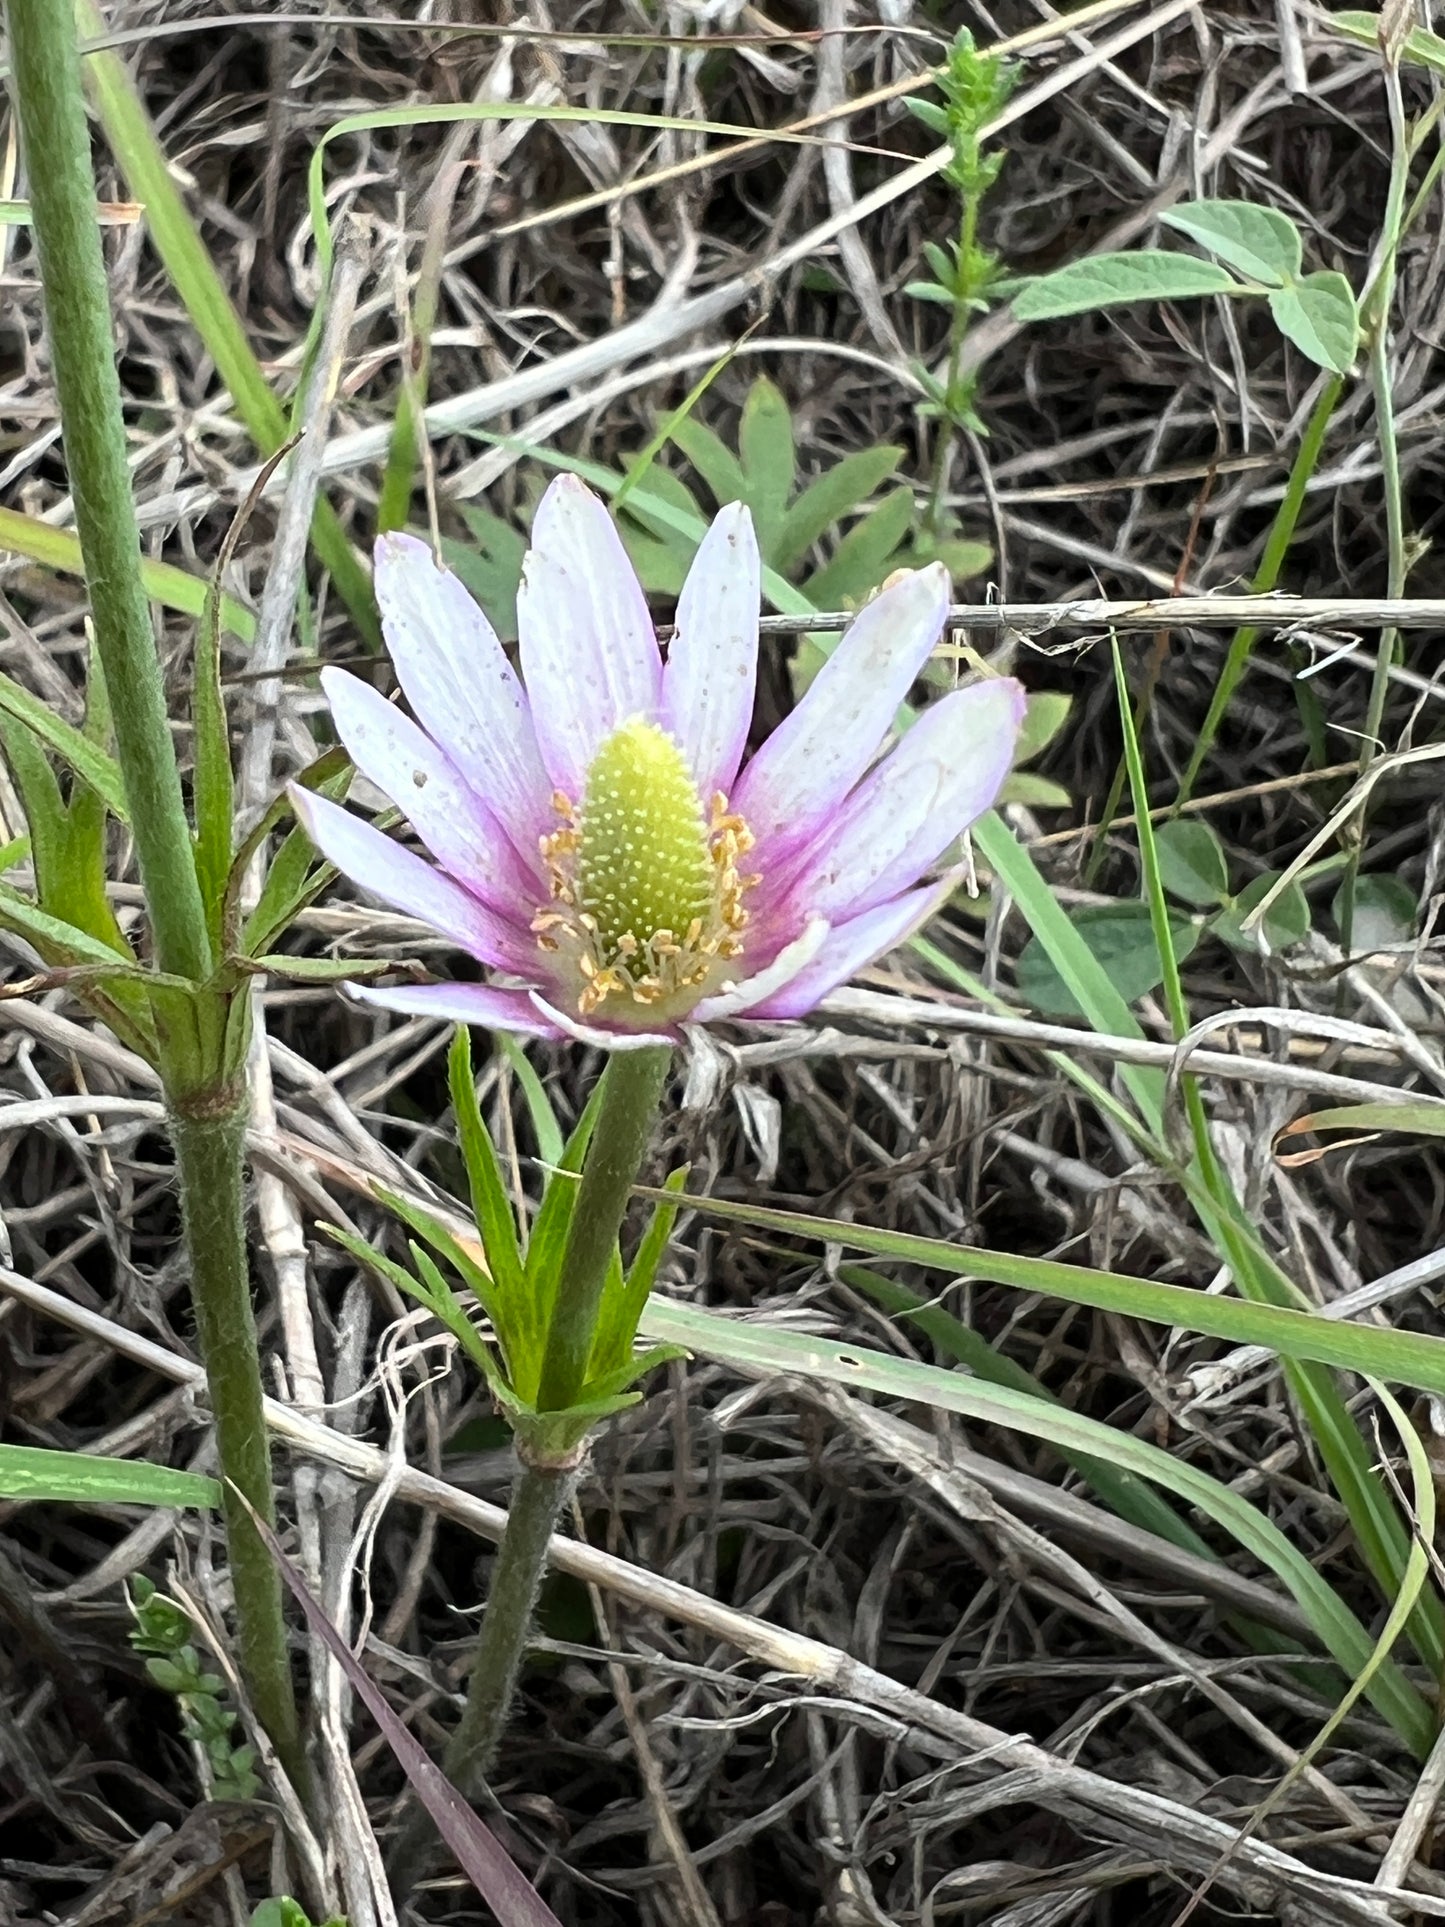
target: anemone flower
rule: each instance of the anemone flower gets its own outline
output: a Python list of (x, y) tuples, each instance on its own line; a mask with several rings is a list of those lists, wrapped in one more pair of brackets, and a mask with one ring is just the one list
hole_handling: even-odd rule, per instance
[(433, 928), (486, 968), (490, 979), (351, 992), (383, 1008), (617, 1049), (678, 1042), (682, 1024), (797, 1017), (920, 925), (957, 883), (956, 873), (923, 881), (969, 824), (991, 805), (1010, 767), (1024, 702), (1017, 682), (991, 678), (937, 700), (881, 761), (877, 753), (945, 625), (950, 585), (941, 564), (896, 576), (858, 615), (795, 709), (746, 761), (759, 648), (760, 562), (750, 516), (741, 504), (723, 509), (702, 541), (684, 586), (664, 659), (637, 579), (606, 509), (579, 481), (565, 475), (551, 485), (538, 508), (518, 599), (521, 680), (477, 604), (420, 540), (388, 533), (376, 545), (376, 587), (388, 649), (415, 722), (356, 677), (331, 667), (321, 676), (338, 732), (358, 769), (396, 804), (433, 860), (429, 863), (336, 804), (293, 786), (295, 810), (318, 848), (364, 891)]

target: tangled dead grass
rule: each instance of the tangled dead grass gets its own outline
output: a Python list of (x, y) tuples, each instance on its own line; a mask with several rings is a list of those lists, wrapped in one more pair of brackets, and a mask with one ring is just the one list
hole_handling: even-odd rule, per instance
[[(1320, 1720), (1298, 1666), (1250, 1653), (1231, 1614), (1298, 1633), (1293, 1605), (1252, 1571), (1151, 1549), (1022, 1438), (690, 1362), (600, 1442), (573, 1528), (589, 1547), (550, 1583), (491, 1818), (564, 1921), (1148, 1923), (1178, 1921), (1190, 1888), (1219, 1866), (1195, 1918), (1377, 1923), (1401, 1916), (1370, 1892), (1384, 1860), (1421, 1918), (1445, 1912), (1413, 1765), (1363, 1712), (1247, 1838), (1242, 1830)], [(713, 145), (689, 120), (771, 130), (904, 81), (937, 50), (925, 8), (825, 0), (807, 21), (735, 6), (418, 8), (410, 19), (180, 0), (114, 10), (155, 122), (270, 374), (289, 390), (319, 284), (303, 184), (311, 150), (338, 117), (362, 109), (496, 99), (677, 116), (664, 132), (570, 122), (372, 127), (332, 149), (327, 202), (358, 263), (324, 483), (358, 544), (368, 536), (428, 235), (444, 237), (426, 476), (447, 533), (464, 501), (522, 518), (539, 472), (506, 439), (548, 442), (618, 464), (731, 346), (700, 413), (726, 432), (759, 369), (785, 391), (809, 471), (862, 446), (901, 440), (927, 475), (911, 362), (940, 355), (938, 314), (900, 294), (949, 209), (937, 180), (885, 195), (927, 143), (894, 99), (850, 116), (836, 145), (756, 141), (723, 163), (683, 172)], [(316, 1233), (326, 1219), (392, 1238), (370, 1185), (461, 1186), (446, 1128), (442, 1031), (367, 1017), (319, 989), (273, 987), (253, 1123), (260, 1297), (278, 1398), (324, 1436), (280, 1457), (298, 1549), (334, 1618), (366, 1631), (366, 1664), (433, 1747), (447, 1726), (509, 1463), (487, 1403), (391, 1296)], [(917, 962), (901, 956), (849, 1001), (818, 1031), (715, 1045), (692, 1059), (660, 1160), (689, 1159), (695, 1188), (1208, 1286), (1218, 1265), (1183, 1204), (1050, 1066), (1028, 1019), (972, 1028)], [(1028, 330), (995, 313), (970, 340), (989, 434), (953, 464), (947, 495), (1008, 601), (1236, 588), (1249, 579), (1318, 377), (1260, 319), (1219, 308), (1136, 309)], [(203, 1804), (171, 1711), (126, 1647), (125, 1575), (169, 1566), (212, 1626), (226, 1603), (217, 1540), (189, 1519), (10, 1506), (0, 1576), (0, 1918), (29, 1924), (236, 1920), (268, 1888), (269, 1810)], [(969, 15), (982, 39), (1053, 24), (1030, 56), (989, 239), (1020, 272), (1139, 237), (1174, 199), (1205, 192), (1268, 201), (1302, 224), (1312, 253), (1359, 284), (1375, 243), (1387, 161), (1377, 65), (1292, 8), (1125, 10), (1070, 33), (1043, 2)], [(166, 1153), (147, 1070), (56, 997), (2, 1004), (5, 1417), (11, 1439), (204, 1465)], [(1438, 1156), (1387, 1140), (1286, 1169), (1270, 1147), (1318, 1077), (1441, 1089), (1438, 971), (1429, 941), (1346, 967), (1321, 936), (1301, 964), (1201, 946), (1186, 970), (1193, 1013), (1243, 1012), (1221, 1047), (1262, 1063), (1207, 1082), (1219, 1139), (1271, 1244), (1321, 1304), (1386, 1277), (1384, 1317), (1438, 1329), (1432, 1281), (1444, 1199)], [(1339, 1512), (1271, 1361), (978, 1285), (947, 1302), (1077, 1409), (1185, 1455), (1258, 1501), (1369, 1615)], [(139, 225), (112, 237), (113, 287), (139, 503), (152, 553), (207, 571), (256, 457)], [(1031, 687), (1066, 690), (1075, 708), (1046, 765), (1075, 808), (1020, 823), (1064, 903), (1138, 889), (1127, 826), (1092, 834), (1119, 752), (1108, 654), (1085, 639), (1004, 641)], [(1208, 766), (1209, 813), (1244, 877), (1286, 864), (1323, 822), (1340, 786), (1313, 780), (1285, 653), (1267, 639)], [(808, 1255), (696, 1221), (675, 1247), (667, 1288), (898, 1352), (929, 1349)], [(1286, 585), (1325, 598), (1384, 590), (1378, 457), (1363, 384), (1338, 412)], [(5, 228), (4, 502), (64, 525), (69, 513), (25, 231)], [(389, 1825), (400, 1777), (313, 1652), (327, 1778), (324, 1838), (353, 1927), (387, 1917), (367, 1866), (366, 1827)], [(1433, 213), (1404, 253), (1393, 375), (1412, 528), (1433, 534), (1441, 245)], [(1129, 642), (1160, 799), (1172, 797), (1220, 670), (1225, 635), (1202, 628)], [(0, 573), (4, 667), (73, 718), (84, 651), (77, 588), (17, 561)], [(1364, 858), (1434, 905), (1441, 841), (1430, 765), (1383, 786)], [(1349, 653), (1307, 636), (1331, 765), (1352, 757), (1375, 638)], [(424, 956), (416, 933), (334, 892), (300, 924), (302, 946)], [(1440, 697), (1431, 638), (1408, 636), (1384, 737), (1434, 736)], [(268, 789), (311, 758), (325, 721), (309, 674), (280, 683)], [(938, 939), (1007, 994), (1024, 933), (1017, 918), (959, 916)], [(527, 1175), (532, 1152), (516, 1081), (498, 1058), (482, 1095)], [(228, 586), (259, 602), (278, 514), (274, 496), (254, 519)], [(574, 1052), (536, 1059), (565, 1117), (594, 1070)], [(254, 661), (228, 658), (238, 742), (259, 723)], [(480, 1903), (446, 1882), (414, 1902), (424, 1919), (480, 1921)], [(335, 600), (322, 604), (321, 653), (356, 661), (358, 641)], [(169, 618), (163, 642), (179, 686), (190, 630)], [(1363, 1027), (1344, 1042), (1310, 1024), (1323, 1010)], [(1428, 553), (1411, 589), (1443, 593)]]

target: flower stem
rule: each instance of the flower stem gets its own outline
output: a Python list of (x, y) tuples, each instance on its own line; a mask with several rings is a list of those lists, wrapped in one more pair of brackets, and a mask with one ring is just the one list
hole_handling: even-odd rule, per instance
[(537, 1401), (539, 1411), (563, 1411), (577, 1402), (585, 1382), (603, 1288), (631, 1191), (651, 1136), (672, 1053), (661, 1046), (612, 1053), (604, 1071), (599, 1115), (580, 1182), (562, 1262)]
[(244, 1231), (245, 1107), (235, 1100), (213, 1115), (171, 1113), (168, 1125), (175, 1151), (198, 1337), (215, 1424), (242, 1674), (256, 1712), (297, 1792), (306, 1800), (309, 1781), (287, 1648), (280, 1581), (274, 1561), (233, 1486), (269, 1526), (275, 1523), (270, 1460)]
[(466, 1708), (444, 1754), (444, 1770), (467, 1799), (476, 1799), (493, 1763), (512, 1700), (534, 1608), (545, 1569), (549, 1541), (575, 1476), (572, 1468), (523, 1465), (514, 1488), (471, 1670)]
[(159, 969), (197, 982), (210, 974), (212, 962), (180, 783), (168, 726), (164, 690), (140, 568), (139, 538), (132, 494), (73, 10), (58, 0), (6, 0), (13, 89), (21, 132), (66, 460), (99, 650), (111, 699), (117, 745)]

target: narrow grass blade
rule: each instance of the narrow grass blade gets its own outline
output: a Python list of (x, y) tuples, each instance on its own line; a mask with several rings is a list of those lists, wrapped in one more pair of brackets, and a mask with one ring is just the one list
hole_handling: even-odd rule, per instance
[(1369, 1633), (1311, 1563), (1264, 1514), (1228, 1487), (1179, 1457), (1123, 1432), (1005, 1386), (987, 1386), (961, 1374), (809, 1334), (785, 1331), (669, 1300), (653, 1299), (643, 1322), (649, 1336), (746, 1369), (810, 1377), (953, 1411), (977, 1421), (1014, 1429), (1066, 1451), (1109, 1457), (1120, 1466), (1172, 1492), (1217, 1522), (1277, 1576), (1305, 1613), (1321, 1643), (1352, 1681), (1376, 1667), (1366, 1687), (1372, 1703), (1416, 1755), (1426, 1756), (1438, 1727), (1434, 1711), (1392, 1661), (1379, 1662)]
[[(84, 569), (79, 540), (72, 532), (53, 527), (9, 508), (0, 508), (0, 550), (22, 555), (57, 572), (83, 579)], [(206, 582), (170, 564), (141, 559), (141, 576), (147, 595), (163, 607), (197, 618), (202, 615), (208, 590)], [(221, 598), (221, 618), (224, 629), (247, 643), (254, 639), (255, 619), (251, 612), (230, 597)]]
[(0, 1495), (9, 1500), (141, 1505), (170, 1508), (216, 1509), (220, 1502), (220, 1487), (215, 1480), (201, 1475), (140, 1461), (130, 1461), (66, 1451), (6, 1444), (0, 1446)]

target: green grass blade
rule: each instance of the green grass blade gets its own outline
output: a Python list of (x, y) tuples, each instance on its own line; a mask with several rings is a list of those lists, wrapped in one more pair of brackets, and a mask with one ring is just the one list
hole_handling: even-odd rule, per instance
[[(1313, 1312), (1223, 1297), (1197, 1290), (1049, 1259), (997, 1251), (859, 1223), (694, 1194), (686, 1199), (686, 1208), (703, 1215), (817, 1243), (839, 1244), (871, 1255), (1028, 1292), (1238, 1344), (1257, 1344), (1289, 1358), (1316, 1362), (1445, 1396), (1445, 1339), (1321, 1316)], [(638, 1186), (638, 1195), (660, 1199), (665, 1195), (655, 1187)]]
[(808, 1334), (790, 1332), (654, 1297), (643, 1320), (648, 1336), (746, 1369), (795, 1374), (925, 1404), (1021, 1432), (1061, 1450), (1103, 1457), (1171, 1492), (1210, 1517), (1274, 1573), (1298, 1603), (1323, 1646), (1353, 1681), (1366, 1674), (1371, 1702), (1414, 1753), (1424, 1758), (1433, 1743), (1437, 1722), (1432, 1709), (1393, 1662), (1379, 1660), (1367, 1630), (1306, 1558), (1264, 1514), (1225, 1485), (1175, 1455), (1113, 1428), (1008, 1387), (982, 1384), (962, 1374)]
[[(57, 529), (14, 510), (0, 507), (0, 550), (22, 555), (54, 571), (84, 579), (84, 567), (78, 537), (70, 531)], [(161, 606), (199, 619), (202, 615), (208, 590), (206, 582), (173, 565), (142, 559), (141, 576), (147, 595)], [(223, 627), (245, 642), (254, 640), (255, 616), (232, 598), (222, 597), (221, 610)]]
[[(1327, 1368), (1286, 1358), (1284, 1374), (1352, 1525), (1363, 1558), (1387, 1602), (1397, 1599), (1405, 1577), (1411, 1541), (1373, 1462), (1373, 1457)], [(1197, 1175), (1195, 1206), (1245, 1298), (1276, 1306), (1299, 1306), (1302, 1296), (1261, 1245), (1216, 1157), (1197, 1080), (1186, 1073), (1179, 1082), (1194, 1147)], [(1177, 960), (1149, 805), (1147, 781), (1116, 638), (1113, 653), (1126, 763), (1136, 818), (1141, 863), (1154, 934), (1163, 968), (1163, 992), (1176, 1042), (1189, 1032), (1189, 1017)], [(1438, 1679), (1445, 1668), (1445, 1609), (1434, 1592), (1422, 1592), (1410, 1620), (1410, 1634), (1419, 1654)]]
[(102, 1456), (10, 1444), (0, 1445), (0, 1495), (9, 1500), (143, 1505), (170, 1508), (214, 1509), (220, 1504), (220, 1487), (213, 1478), (141, 1461), (117, 1460)]

